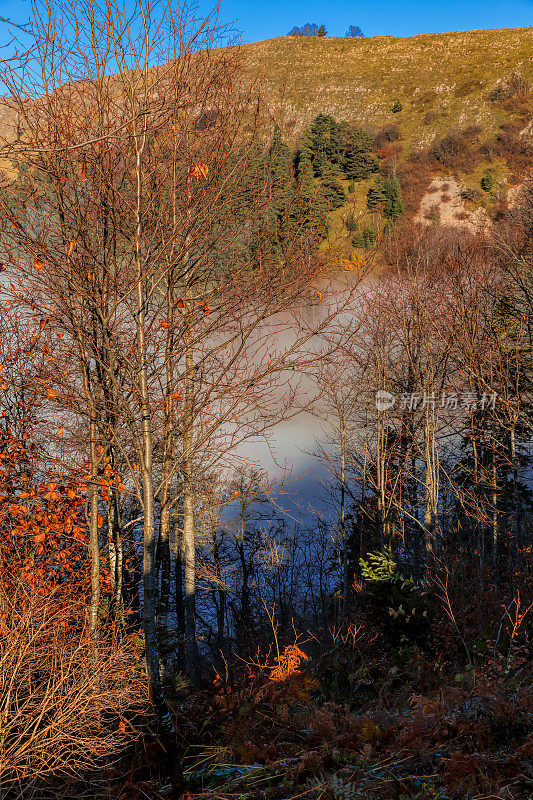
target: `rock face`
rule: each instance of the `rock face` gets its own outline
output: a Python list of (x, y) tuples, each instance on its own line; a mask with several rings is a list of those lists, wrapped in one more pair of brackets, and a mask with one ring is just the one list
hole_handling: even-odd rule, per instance
[(525, 141), (533, 145), (533, 118), (524, 129), (520, 131), (519, 136)]
[(419, 211), (415, 217), (415, 222), (424, 225), (430, 225), (436, 223), (443, 225), (462, 228), (469, 230), (473, 233), (486, 233), (492, 224), (485, 210), (481, 208), (471, 211), (467, 210), (464, 199), (461, 195), (462, 188), (460, 184), (452, 178), (436, 179), (430, 184), (421, 202)]

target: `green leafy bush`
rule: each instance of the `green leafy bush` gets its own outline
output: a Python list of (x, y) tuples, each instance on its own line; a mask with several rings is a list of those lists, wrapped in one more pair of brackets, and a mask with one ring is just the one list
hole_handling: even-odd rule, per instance
[(365, 591), (362, 596), (363, 604), (393, 641), (420, 641), (424, 639), (430, 622), (430, 606), (427, 593), (420, 588), (411, 577), (402, 576), (393, 554), (391, 546), (387, 545), (383, 550), (368, 553), (368, 559), (360, 559), (361, 573), (365, 583)]

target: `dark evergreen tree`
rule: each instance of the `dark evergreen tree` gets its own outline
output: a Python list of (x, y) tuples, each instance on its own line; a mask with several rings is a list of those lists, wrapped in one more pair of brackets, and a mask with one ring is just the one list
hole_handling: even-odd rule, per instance
[(403, 106), (401, 102), (399, 100), (395, 100), (392, 108), (392, 112), (394, 113), (398, 113), (402, 111), (403, 110)]
[(363, 230), (355, 235), (352, 240), (353, 246), (369, 250), (375, 242), (377, 238), (377, 229), (373, 226), (366, 226)]
[(348, 178), (355, 181), (361, 181), (367, 179), (373, 174), (379, 172), (379, 161), (377, 156), (373, 153), (362, 151), (358, 151), (354, 149), (348, 152), (345, 159), (345, 173)]
[(383, 182), (381, 178), (378, 178), (375, 182), (373, 186), (370, 187), (367, 193), (367, 206), (368, 210), (375, 211), (384, 203), (386, 198), (383, 189)]
[(315, 176), (321, 176), (326, 168), (331, 165), (336, 165), (340, 163), (343, 157), (343, 146), (341, 133), (338, 124), (332, 116), (322, 114), (317, 116), (305, 131), (302, 137), (299, 156), (300, 160), (308, 160), (312, 165)]
[(491, 171), (487, 169), (487, 171), (484, 175), (481, 180), (481, 188), (486, 192), (491, 192), (493, 187), (493, 176)]
[(323, 37), (327, 36), (327, 32), (325, 27), (322, 23), (318, 29), (317, 36), (322, 37)]
[(343, 161), (343, 168), (347, 178), (351, 180), (358, 181), (365, 180), (372, 174), (379, 170), (379, 161), (376, 155), (371, 152), (372, 146), (372, 137), (363, 130), (356, 128), (351, 128), (345, 135), (345, 149)]
[(358, 226), (357, 219), (352, 211), (347, 217), (345, 221), (345, 227), (349, 232), (353, 232), (357, 230)]
[(328, 205), (318, 183), (314, 177), (310, 162), (306, 161), (301, 163), (295, 184), (295, 188), (291, 206), (291, 225), (298, 230), (301, 235), (313, 240), (318, 244), (327, 233), (327, 217)]
[(280, 218), (288, 205), (293, 189), (293, 173), (291, 153), (288, 147), (281, 139), (281, 133), (279, 127), (276, 125), (274, 130), (272, 142), (268, 153), (267, 162), (270, 175), (270, 201), (269, 205), (273, 214)]
[(340, 181), (340, 172), (329, 164), (323, 172), (320, 188), (321, 194), (327, 204), (328, 210), (333, 210), (343, 205), (346, 201), (346, 195), (343, 187)]
[(399, 218), (404, 212), (404, 208), (400, 183), (396, 177), (388, 177), (383, 183), (383, 193), (385, 197), (384, 214), (385, 217), (393, 221)]

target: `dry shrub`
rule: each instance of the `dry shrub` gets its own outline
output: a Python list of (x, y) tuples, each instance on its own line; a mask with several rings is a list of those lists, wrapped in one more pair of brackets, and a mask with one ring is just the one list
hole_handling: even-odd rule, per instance
[(143, 674), (131, 637), (118, 640), (113, 637), (92, 642), (80, 621), (84, 616), (83, 609), (60, 599), (55, 593), (47, 597), (19, 592), (11, 596), (0, 586), (0, 785), (14, 797), (35, 798), (41, 787), (48, 783), (80, 776), (88, 770), (108, 766), (110, 761), (117, 758), (136, 734), (127, 721), (140, 697), (147, 697)]
[(385, 145), (396, 141), (401, 138), (400, 130), (396, 124), (392, 123), (385, 126), (374, 136), (374, 148), (379, 150), (381, 148)]
[(505, 108), (509, 113), (519, 113), (523, 111), (527, 111), (527, 105), (531, 92), (531, 88), (526, 80), (520, 74), (514, 73), (505, 79), (500, 81), (489, 94), (487, 99), (491, 102), (499, 104)]
[(441, 139), (434, 142), (429, 151), (434, 167), (458, 170), (472, 171), (480, 160), (479, 149), (479, 136), (482, 129), (478, 126), (471, 126), (462, 130), (451, 131)]
[(520, 180), (529, 175), (533, 158), (533, 148), (530, 141), (525, 136), (521, 135), (522, 123), (516, 120), (512, 120), (501, 125), (500, 130), (495, 139), (483, 146), (482, 151), (487, 155), (490, 153), (492, 157), (504, 158), (509, 166), (514, 172), (516, 177)]
[(404, 204), (407, 214), (413, 216), (418, 212), (422, 198), (426, 193), (434, 175), (428, 162), (426, 151), (416, 151), (411, 153), (408, 162), (397, 164), (396, 174), (400, 181), (401, 185)]

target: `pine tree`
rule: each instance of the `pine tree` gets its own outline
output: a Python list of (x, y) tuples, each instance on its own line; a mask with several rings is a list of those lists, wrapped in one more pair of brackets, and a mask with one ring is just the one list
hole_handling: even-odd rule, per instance
[(345, 173), (348, 178), (355, 181), (361, 181), (367, 179), (373, 174), (379, 171), (379, 161), (377, 156), (373, 153), (362, 151), (352, 150), (347, 153), (345, 160)]
[(493, 187), (493, 176), (491, 171), (487, 170), (481, 180), (481, 188), (486, 192), (491, 192)]
[(356, 233), (352, 240), (353, 247), (363, 248), (368, 251), (375, 242), (377, 238), (377, 229), (373, 226), (367, 226), (360, 232)]
[(340, 129), (344, 139), (344, 149), (343, 168), (346, 175), (350, 180), (358, 181), (367, 179), (371, 174), (379, 171), (379, 162), (377, 156), (371, 152), (372, 146), (372, 137), (364, 131), (360, 129), (349, 126), (347, 130), (342, 127)]
[(279, 218), (288, 204), (293, 188), (293, 179), (292, 160), (290, 151), (287, 145), (282, 142), (280, 128), (276, 125), (274, 130), (272, 143), (268, 153), (268, 166), (271, 178), (271, 197), (269, 205), (273, 213)]
[(329, 165), (341, 163), (343, 155), (343, 145), (340, 127), (332, 116), (322, 114), (317, 116), (303, 134), (300, 149), (300, 159), (309, 161), (312, 165), (315, 176), (320, 176)]
[(383, 182), (381, 178), (379, 178), (375, 181), (374, 185), (370, 187), (367, 193), (367, 209), (373, 211), (378, 209), (381, 204), (385, 202), (386, 198), (383, 189)]
[(346, 201), (346, 195), (343, 187), (340, 181), (339, 171), (330, 165), (328, 165), (323, 173), (320, 187), (322, 196), (326, 202), (329, 210), (335, 209), (343, 205)]
[(312, 237), (318, 242), (325, 236), (327, 228), (327, 216), (328, 206), (323, 194), (313, 175), (313, 171), (310, 162), (304, 161), (299, 164), (299, 170), (295, 185), (295, 190), (291, 208), (291, 224), (298, 227), (301, 232)]
[(345, 221), (345, 227), (349, 232), (353, 232), (357, 230), (358, 226), (357, 218), (352, 211), (347, 217)]
[(404, 213), (404, 209), (400, 183), (396, 177), (388, 177), (383, 184), (383, 193), (385, 197), (384, 216), (393, 221), (399, 218)]
[(327, 36), (327, 32), (325, 26), (322, 24), (321, 24), (318, 30), (317, 36), (322, 37), (323, 37)]

